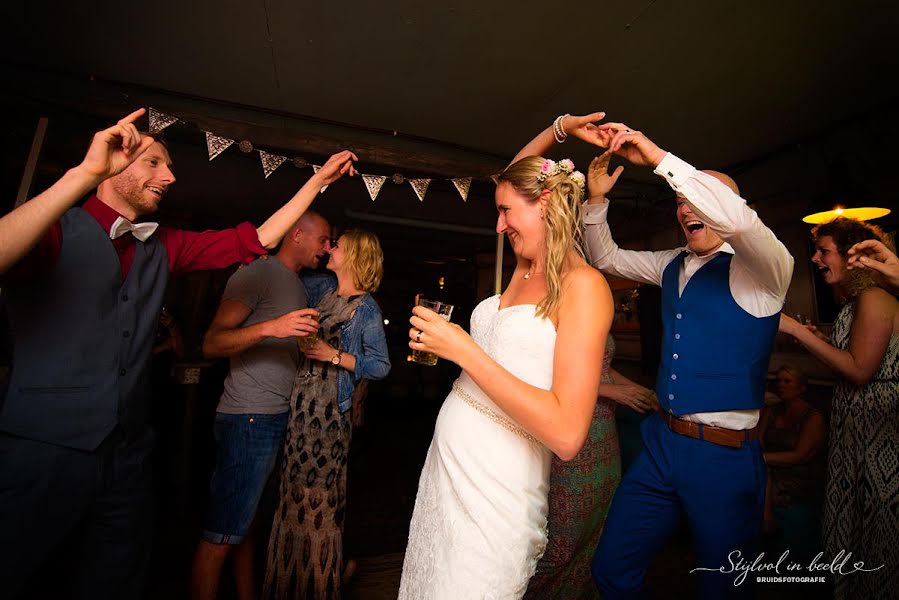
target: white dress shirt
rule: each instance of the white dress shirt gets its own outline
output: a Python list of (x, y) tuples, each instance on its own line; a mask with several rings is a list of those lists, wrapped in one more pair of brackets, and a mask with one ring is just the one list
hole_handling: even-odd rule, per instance
[[(748, 313), (756, 317), (768, 317), (781, 311), (791, 279), (794, 261), (787, 249), (761, 221), (753, 210), (747, 207), (745, 201), (719, 180), (699, 170), (668, 152), (654, 172), (663, 177), (676, 192), (684, 197), (688, 206), (703, 223), (720, 236), (725, 243), (715, 252), (703, 257), (697, 256), (684, 247), (663, 251), (634, 251), (620, 249), (612, 238), (607, 221), (608, 201), (585, 206), (586, 246), (593, 265), (603, 272), (630, 280), (661, 286), (664, 269), (680, 252), (688, 251), (679, 273), (679, 295), (696, 271), (722, 251), (735, 255), (730, 263), (729, 286), (735, 302)], [(691, 414), (682, 417), (688, 420), (735, 430), (753, 428), (758, 422), (759, 410), (753, 409)]]

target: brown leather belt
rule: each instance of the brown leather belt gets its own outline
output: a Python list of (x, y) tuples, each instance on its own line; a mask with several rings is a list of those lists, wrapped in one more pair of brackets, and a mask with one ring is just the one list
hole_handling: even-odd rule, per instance
[(662, 418), (673, 432), (689, 437), (728, 447), (738, 448), (742, 446), (743, 442), (758, 440), (759, 436), (758, 426), (747, 430), (735, 430), (701, 424), (681, 419), (670, 413), (662, 413)]

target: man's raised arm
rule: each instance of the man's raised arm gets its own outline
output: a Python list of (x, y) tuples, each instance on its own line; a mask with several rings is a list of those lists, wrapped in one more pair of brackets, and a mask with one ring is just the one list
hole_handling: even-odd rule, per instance
[(71, 169), (51, 187), (33, 199), (21, 205), (0, 219), (0, 274), (5, 273), (35, 246), (46, 233), (77, 201), (99, 185), (102, 181), (123, 171), (154, 142), (152, 138), (140, 135), (133, 122), (144, 114), (144, 109), (139, 109), (119, 121), (116, 125), (95, 134), (82, 163)]
[(307, 181), (296, 194), (257, 229), (257, 235), (262, 246), (268, 249), (275, 247), (291, 227), (304, 213), (318, 194), (321, 188), (330, 184), (339, 179), (346, 173), (353, 177), (356, 173), (353, 162), (358, 159), (354, 153), (345, 150), (331, 156), (324, 166)]
[(588, 171), (587, 184), (589, 196), (585, 208), (585, 250), (592, 265), (605, 273), (634, 281), (656, 285), (661, 285), (662, 274), (666, 266), (677, 254), (678, 250), (655, 252), (622, 250), (613, 240), (607, 220), (609, 205), (607, 197), (624, 168), (620, 166), (612, 173), (608, 174), (608, 167), (612, 152), (608, 151), (592, 160)]

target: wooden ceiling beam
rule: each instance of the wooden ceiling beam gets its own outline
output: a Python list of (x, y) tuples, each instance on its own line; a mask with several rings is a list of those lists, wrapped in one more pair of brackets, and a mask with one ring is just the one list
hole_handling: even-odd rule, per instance
[(443, 142), (324, 121), (257, 108), (124, 83), (103, 81), (88, 77), (0, 64), (0, 75), (8, 83), (2, 95), (7, 102), (25, 102), (37, 106), (53, 107), (113, 121), (139, 106), (150, 106), (178, 117), (189, 125), (230, 139), (251, 141), (255, 147), (278, 153), (324, 157), (344, 149), (352, 149), (364, 164), (400, 171), (405, 175), (486, 178), (503, 170), (509, 159)]

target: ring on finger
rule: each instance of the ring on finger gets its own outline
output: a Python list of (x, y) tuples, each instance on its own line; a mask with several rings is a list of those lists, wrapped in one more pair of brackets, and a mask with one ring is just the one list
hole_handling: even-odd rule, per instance
[(417, 343), (421, 343), (421, 336), (423, 332), (424, 331), (419, 330), (416, 336), (416, 341)]

